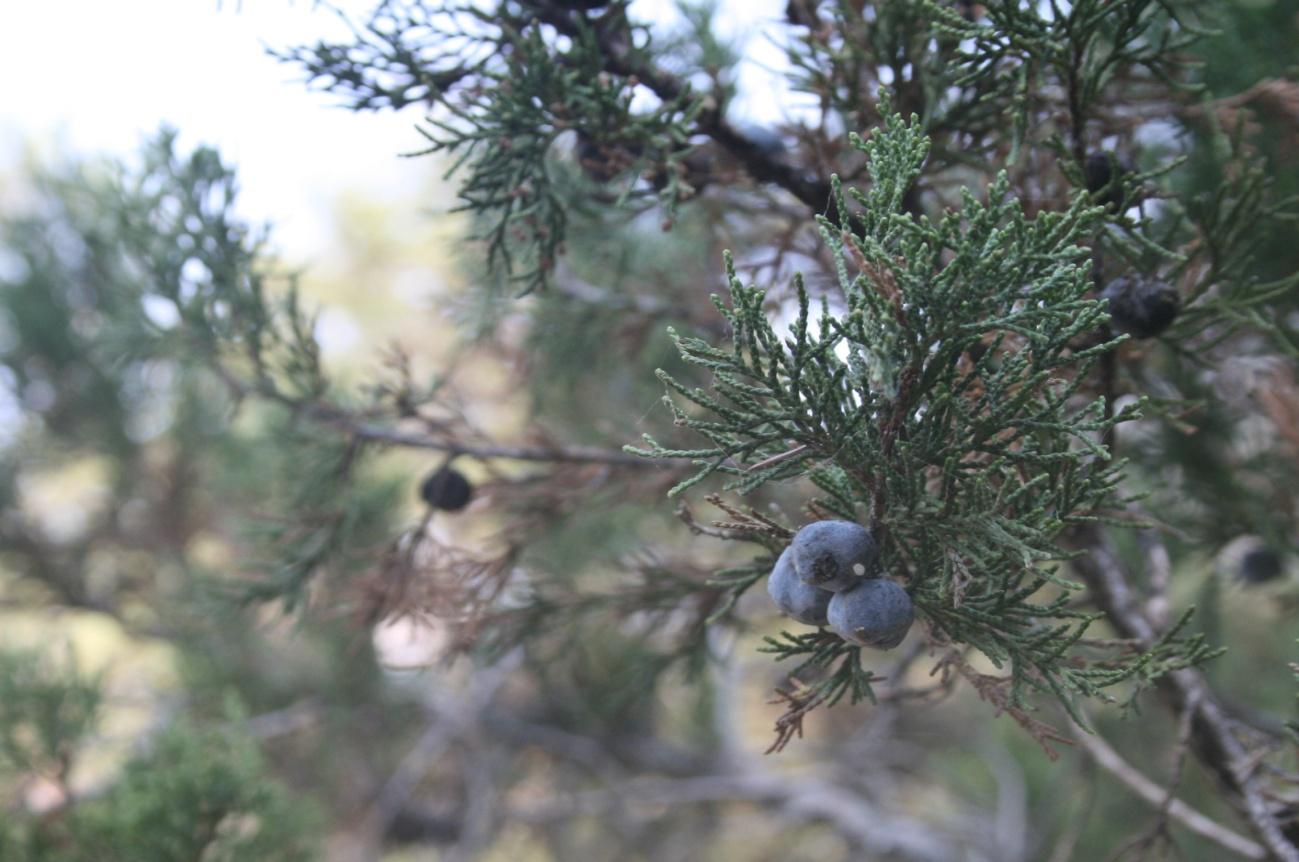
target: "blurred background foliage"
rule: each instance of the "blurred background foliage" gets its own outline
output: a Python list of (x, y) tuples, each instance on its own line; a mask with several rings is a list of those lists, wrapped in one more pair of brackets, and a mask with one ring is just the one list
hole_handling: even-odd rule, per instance
[[(0, 233), (0, 802), (0, 860), (486, 859), (1104, 859), (1148, 825), (1150, 812), (1080, 750), (1066, 748), (1053, 763), (1009, 720), (988, 720), (975, 692), (959, 687), (934, 709), (897, 701), (815, 713), (794, 749), (730, 780), (711, 775), (717, 762), (749, 762), (766, 747), (781, 706), (767, 702), (780, 671), (752, 648), (783, 626), (744, 599), (742, 631), (710, 636), (697, 615), (656, 614), (655, 574), (700, 579), (734, 560), (706, 535), (687, 539), (660, 495), (672, 482), (650, 473), (612, 482), (599, 464), (537, 474), (527, 462), (459, 462), (478, 495), (466, 513), (426, 516), (416, 488), (443, 456), (406, 449), (340, 451), (336, 439), (281, 405), (236, 397), (186, 345), (174, 311), (140, 290), (141, 261), (175, 257), (150, 229), (158, 189), (132, 185), (138, 163), (54, 160), (10, 173)], [(765, 229), (760, 217), (732, 218), (707, 196), (675, 208), (673, 228), (595, 207), (570, 211), (561, 288), (505, 304), (512, 287), (487, 292), (477, 247), (459, 245), (470, 217), (444, 212), (453, 194), (431, 161), (428, 182), (401, 198), (376, 198), (357, 188), (334, 201), (329, 253), (307, 262), (265, 259), (267, 271), (295, 279), (335, 383), (415, 379), (446, 395), (442, 421), (509, 439), (611, 446), (666, 419), (654, 368), (690, 380), (664, 331), (719, 326), (698, 286), (722, 284), (721, 253)], [(1269, 727), (1294, 717), (1296, 687), (1288, 662), (1299, 634), (1292, 495), (1298, 445), (1247, 452), (1249, 411), (1213, 413), (1204, 408), (1189, 435), (1164, 422), (1134, 429), (1129, 457), (1148, 469), (1149, 515), (1194, 526), (1195, 535), (1173, 534), (1172, 606), (1201, 608), (1195, 624), (1230, 650), (1207, 669), (1228, 704)], [(515, 550), (508, 565), (549, 572), (558, 587), (530, 612), (563, 624), (552, 636), (494, 644), (496, 664), (452, 658), (452, 630), (395, 616), (366, 592), (392, 545), (392, 524), (423, 525), (441, 546)], [(1197, 45), (1210, 95), (1226, 99), (1299, 70), (1299, 13), (1290, 2), (1237, 2), (1219, 34)], [(302, 526), (281, 513), (308, 509), (327, 525), (347, 519), (347, 553), (329, 559), (297, 612), (241, 600), (265, 567), (267, 542)], [(1288, 94), (1259, 91), (1251, 138), (1280, 194), (1299, 194), (1299, 139)], [(1096, 714), (1097, 727), (1135, 768), (1164, 779), (1170, 723)], [(1188, 195), (1214, 195), (1224, 172), (1222, 117), (1205, 117), (1181, 180)], [(1150, 374), (1185, 398), (1232, 382), (1205, 375), (1192, 358), (1162, 352)], [(1260, 267), (1276, 279), (1299, 269), (1292, 221), (1257, 237)], [(857, 771), (862, 803), (846, 813), (806, 771), (826, 759)], [(1258, 584), (1240, 576), (1241, 535), (1259, 536), (1278, 558), (1283, 576)], [(1215, 819), (1231, 819), (1209, 776), (1188, 763), (1179, 796)], [(714, 42), (681, 37), (682, 65), (723, 76), (731, 55)], [(1181, 859), (1231, 858), (1173, 824)], [(345, 513), (329, 481), (305, 482), (332, 462), (348, 463)], [(800, 491), (772, 490), (762, 502), (792, 516)], [(1279, 330), (1294, 346), (1295, 297), (1287, 296)], [(579, 187), (591, 180), (575, 169), (555, 181)], [(916, 665), (902, 687), (931, 683)], [(166, 131), (144, 159), (170, 152)], [(624, 308), (649, 305), (630, 328)], [(624, 620), (619, 597), (644, 610)], [(856, 833), (883, 817), (890, 829)], [(1170, 476), (1170, 461), (1198, 469)], [(639, 572), (644, 585), (614, 591)]]

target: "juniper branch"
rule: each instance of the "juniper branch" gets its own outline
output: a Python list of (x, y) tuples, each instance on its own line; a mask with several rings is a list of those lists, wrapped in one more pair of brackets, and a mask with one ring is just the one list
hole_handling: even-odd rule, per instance
[[(911, 594), (938, 641), (973, 646), (1008, 674), (1006, 707), (1023, 710), (1030, 691), (1056, 698), (1078, 721), (1074, 698), (1100, 696), (1123, 681), (1148, 679), (1214, 655), (1201, 638), (1174, 631), (1143, 655), (1096, 663), (1076, 662), (1075, 647), (1095, 617), (1072, 608), (1069, 595), (1080, 586), (1059, 576), (1050, 562), (1070, 556), (1057, 539), (1068, 525), (1090, 521), (1111, 504), (1119, 468), (1096, 438), (1137, 413), (1132, 408), (1107, 416), (1104, 405), (1085, 395), (1090, 370), (1119, 340), (1095, 343), (1092, 334), (1106, 318), (1101, 304), (1086, 297), (1090, 284), (1081, 241), (1101, 217), (1080, 195), (1068, 211), (1025, 218), (1001, 175), (981, 202), (967, 191), (962, 209), (934, 222), (906, 211), (906, 192), (922, 170), (929, 146), (917, 123), (888, 115), (871, 140), (852, 139), (867, 158), (871, 184), (865, 193), (833, 183), (838, 212), (849, 214), (845, 227), (821, 219), (822, 239), (835, 256), (843, 309), (833, 312), (826, 301), (815, 324), (803, 284), (795, 282), (799, 310), (787, 337), (776, 333), (767, 317), (765, 291), (739, 283), (730, 264), (730, 303), (714, 302), (733, 332), (729, 350), (673, 333), (683, 359), (712, 373), (712, 389), (691, 388), (662, 373), (676, 421), (712, 444), (694, 451), (669, 450), (647, 437), (647, 447), (627, 450), (648, 457), (694, 457), (698, 471), (671, 491), (677, 495), (716, 474), (728, 479), (724, 486), (743, 495), (767, 483), (808, 476), (831, 493), (816, 502), (869, 522), (882, 540), (883, 569), (909, 578)], [(833, 637), (788, 636), (767, 646), (779, 658), (798, 656), (839, 668), (795, 707), (870, 696), (869, 681), (857, 664), (857, 651)]]
[[(821, 179), (811, 179), (791, 165), (773, 156), (726, 120), (719, 100), (714, 96), (695, 117), (697, 131), (709, 136), (741, 163), (752, 177), (761, 182), (771, 182), (786, 190), (805, 205), (813, 214), (825, 212), (830, 196), (829, 182)], [(643, 52), (633, 52), (608, 33), (597, 30), (597, 39), (607, 71), (642, 82), (664, 102), (678, 102), (692, 91), (685, 81), (654, 65)], [(580, 31), (579, 18), (545, 0), (538, 0), (535, 5), (539, 18), (566, 35), (575, 37)]]
[[(388, 424), (380, 424), (335, 405), (320, 401), (298, 399), (286, 394), (266, 379), (254, 385), (242, 380), (227, 368), (219, 367), (218, 374), (237, 397), (257, 396), (281, 405), (300, 417), (338, 431), (355, 440), (385, 446), (442, 452), (452, 456), (463, 456), (480, 460), (498, 459), (550, 463), (593, 463), (633, 469), (673, 468), (671, 460), (657, 463), (623, 452), (587, 446), (524, 446), (493, 443), (472, 443), (444, 436), (406, 431)], [(686, 459), (676, 459), (684, 464)]]

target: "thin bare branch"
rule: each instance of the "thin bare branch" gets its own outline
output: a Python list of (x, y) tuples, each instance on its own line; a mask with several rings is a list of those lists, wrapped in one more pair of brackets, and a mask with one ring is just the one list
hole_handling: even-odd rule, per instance
[(1190, 831), (1248, 859), (1265, 859), (1268, 855), (1267, 850), (1261, 845), (1204, 815), (1180, 800), (1170, 796), (1167, 790), (1141, 773), (1098, 735), (1089, 733), (1074, 725), (1074, 737), (1079, 745), (1100, 766), (1120, 781), (1153, 808), (1166, 810), (1167, 814)]
[(525, 446), (498, 444), (468, 443), (452, 439), (406, 431), (366, 420), (333, 405), (296, 399), (268, 386), (254, 386), (243, 380), (224, 366), (214, 362), (213, 369), (237, 397), (260, 397), (277, 403), (301, 417), (342, 431), (356, 439), (383, 445), (436, 451), (483, 460), (502, 459), (554, 463), (597, 463), (620, 467), (657, 470), (675, 468), (691, 463), (689, 459), (650, 459), (618, 451), (586, 446)]

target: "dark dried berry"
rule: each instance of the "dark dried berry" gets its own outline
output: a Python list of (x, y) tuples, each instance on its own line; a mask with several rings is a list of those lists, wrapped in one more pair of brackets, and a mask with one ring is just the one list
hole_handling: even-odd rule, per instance
[(472, 487), (468, 480), (458, 471), (449, 467), (444, 467), (430, 474), (423, 482), (420, 491), (421, 498), (430, 506), (447, 511), (459, 511), (467, 506), (472, 496)]
[(1101, 293), (1101, 298), (1108, 302), (1112, 327), (1140, 339), (1153, 337), (1165, 331), (1173, 322), (1179, 311), (1180, 299), (1174, 287), (1156, 278), (1138, 275), (1124, 275), (1112, 280)]
[(1254, 584), (1267, 582), (1277, 578), (1283, 573), (1283, 563), (1281, 557), (1271, 548), (1264, 546), (1258, 546), (1245, 553), (1241, 559), (1239, 577), (1245, 582)]
[(1110, 151), (1098, 151), (1088, 156), (1084, 164), (1084, 177), (1087, 190), (1095, 196), (1098, 204), (1108, 207), (1121, 205), (1130, 195), (1128, 184), (1129, 177), (1135, 173), (1135, 165), (1126, 157)]
[(982, 342), (975, 342), (967, 347), (964, 352), (968, 357), (971, 362), (976, 363), (980, 362), (990, 349), (989, 345)]

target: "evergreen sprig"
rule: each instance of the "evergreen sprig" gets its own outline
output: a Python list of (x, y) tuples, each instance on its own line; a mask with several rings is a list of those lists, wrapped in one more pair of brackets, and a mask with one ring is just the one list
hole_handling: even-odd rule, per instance
[(63, 662), (41, 653), (5, 649), (0, 651), (0, 772), (33, 772), (67, 779), (76, 749), (93, 730), (100, 716), (102, 695), (98, 679), (80, 674), (72, 654)]
[(239, 731), (198, 728), (182, 722), (166, 729), (153, 743), (151, 750), (129, 761), (110, 793), (77, 809), (69, 826), (74, 852), (53, 857), (70, 862), (100, 858), (130, 858), (177, 862), (198, 858), (226, 862), (244, 859), (272, 858), (293, 862), (319, 858), (319, 821), (315, 811), (272, 778), (253, 740)]
[(1018, 0), (1005, 0), (984, 4), (984, 15), (976, 21), (935, 0), (923, 0), (924, 11), (933, 20), (934, 32), (954, 42), (955, 87), (983, 89), (1008, 111), (1012, 126), (1012, 153), (1017, 152), (1030, 132), (1031, 117), (1044, 102), (1059, 101), (1067, 112), (1072, 139), (1081, 145), (1086, 120), (1105, 104), (1106, 88), (1121, 80), (1129, 99), (1164, 98), (1168, 89), (1192, 89), (1186, 73), (1191, 63), (1185, 49), (1210, 33), (1201, 21), (1203, 2), (1175, 3), (1164, 0), (1080, 0), (1070, 3), (1023, 3)]
[[(304, 860), (317, 858), (318, 817), (313, 804), (294, 797), (270, 775), (253, 739), (243, 730), (243, 715), (231, 700), (230, 722), (222, 728), (201, 728), (182, 720), (165, 728), (156, 737), (139, 739), (141, 746), (120, 769), (100, 778), (98, 788), (72, 796), (41, 818), (14, 816), (0, 821), (0, 857), (9, 862), (86, 862), (93, 859), (210, 860), (263, 859)], [(65, 789), (103, 718), (106, 704), (102, 678), (81, 673), (73, 660), (59, 660), (43, 653), (0, 649), (0, 776), (41, 776)]]
[[(460, 210), (474, 216), (475, 238), (486, 243), (488, 269), (503, 274), (525, 294), (544, 286), (563, 248), (573, 193), (556, 173), (561, 136), (572, 147), (580, 164), (597, 180), (625, 179), (620, 196), (657, 194), (670, 218), (678, 201), (692, 194), (679, 166), (691, 151), (688, 140), (707, 100), (687, 88), (670, 98), (649, 97), (631, 69), (614, 68), (605, 50), (608, 43), (645, 53), (650, 50), (648, 29), (631, 26), (622, 10), (614, 8), (595, 21), (547, 2), (502, 4), (495, 10), (451, 3), (391, 2), (382, 4), (364, 25), (352, 25), (353, 43), (320, 42), (277, 55), (303, 68), (311, 79), (341, 96), (353, 110), (397, 109), (418, 101), (429, 109), (420, 131), (429, 145), (409, 155), (448, 154), (452, 160), (446, 175), (459, 174)], [(650, 168), (656, 180), (648, 185), (636, 182)]]
[(1299, 353), (1299, 347), (1284, 323), (1266, 310), (1269, 305), (1293, 292), (1299, 284), (1299, 272), (1267, 279), (1256, 264), (1269, 237), (1269, 227), (1299, 222), (1299, 198), (1276, 198), (1262, 160), (1249, 159), (1232, 182), (1223, 182), (1213, 191), (1188, 200), (1185, 206), (1173, 208), (1162, 225), (1172, 238), (1186, 240), (1205, 250), (1204, 259), (1186, 260), (1169, 275), (1192, 283), (1189, 306), (1180, 331), (1186, 337), (1196, 336), (1214, 324), (1213, 339), (1201, 342), (1200, 350), (1228, 341), (1245, 328), (1268, 333), (1279, 350), (1292, 357)]
[[(1029, 690), (1052, 694), (1082, 723), (1073, 701), (1179, 661), (1201, 661), (1211, 653), (1200, 640), (1171, 635), (1174, 647), (1100, 663), (1079, 662), (1076, 647), (1094, 617), (1073, 608), (1075, 584), (1060, 577), (1052, 562), (1070, 556), (1057, 542), (1066, 527), (1102, 517), (1112, 500), (1120, 469), (1100, 442), (1107, 431), (1138, 414), (1136, 405), (1107, 417), (1104, 402), (1084, 388), (1092, 364), (1122, 341), (1099, 335), (1107, 312), (1087, 294), (1091, 284), (1081, 241), (1095, 229), (1102, 212), (1078, 195), (1068, 210), (1026, 217), (1000, 174), (980, 201), (967, 189), (961, 208), (935, 221), (905, 212), (902, 200), (924, 165), (928, 143), (917, 122), (889, 114), (870, 140), (851, 139), (868, 160), (872, 183), (865, 193), (833, 181), (838, 211), (851, 213), (847, 227), (820, 220), (822, 238), (836, 257), (841, 297), (823, 299), (814, 324), (807, 289), (796, 279), (797, 315), (783, 339), (770, 321), (766, 291), (740, 283), (729, 260), (730, 303), (715, 302), (733, 331), (729, 349), (674, 334), (683, 358), (712, 372), (712, 390), (691, 389), (662, 372), (675, 422), (706, 437), (712, 445), (692, 450), (667, 449), (648, 437), (641, 456), (697, 458), (698, 472), (670, 492), (677, 495), (716, 473), (728, 478), (725, 487), (744, 494), (768, 482), (809, 477), (824, 494), (815, 504), (869, 524), (881, 540), (884, 571), (907, 578), (911, 595), (937, 641), (975, 648), (1010, 675), (1007, 705), (1023, 710)], [(859, 666), (860, 651), (834, 637), (790, 635), (766, 642), (773, 655), (838, 669), (817, 684), (816, 703), (870, 696), (869, 678)]]
[[(139, 166), (112, 169), (92, 186), (109, 216), (80, 227), (78, 241), (86, 246), (84, 269), (99, 276), (94, 285), (102, 302), (120, 316), (98, 341), (99, 359), (106, 365), (146, 352), (156, 361), (167, 359), (203, 375), (210, 391), (221, 393), (211, 376), (219, 377), (232, 399), (216, 401), (228, 411), (230, 401), (254, 395), (270, 405), (265, 424), (282, 447), (283, 462), (260, 466), (278, 476), (274, 492), (256, 501), (261, 519), (251, 529), (267, 553), (257, 563), (264, 577), (241, 593), (242, 599), (282, 600), (287, 608), (298, 606), (312, 577), (327, 566), (355, 563), (349, 551), (358, 536), (382, 521), (390, 506), (392, 488), (357, 483), (355, 465), (367, 452), (362, 444), (331, 426), (349, 402), (323, 366), (314, 317), (299, 297), (296, 277), (276, 269), (265, 247), (265, 234), (235, 214), (238, 186), (234, 172), (212, 148), (200, 147), (187, 154), (177, 152), (175, 131), (164, 130), (146, 146)], [(352, 396), (373, 410), (384, 394)]]
[(484, 72), (484, 84), (449, 110), (446, 117), (431, 116), (422, 132), (431, 144), (418, 154), (445, 152), (456, 158), (447, 174), (466, 168), (459, 190), (461, 210), (475, 214), (483, 227), (479, 238), (486, 241), (489, 267), (500, 266), (527, 292), (542, 287), (560, 251), (566, 231), (568, 205), (553, 178), (549, 155), (557, 137), (570, 129), (577, 133), (579, 143), (610, 177), (632, 173), (630, 168), (683, 158), (686, 132), (703, 103), (688, 93), (649, 112), (632, 111), (633, 83), (607, 72), (593, 31), (584, 25), (565, 51), (544, 35), (540, 24), (531, 23), (511, 41), (514, 47), (503, 69)]

